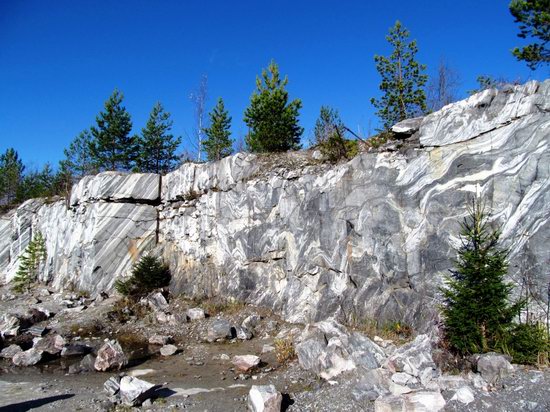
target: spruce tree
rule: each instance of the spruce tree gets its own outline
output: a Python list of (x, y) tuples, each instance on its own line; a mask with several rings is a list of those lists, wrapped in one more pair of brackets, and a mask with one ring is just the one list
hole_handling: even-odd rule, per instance
[(209, 113), (210, 123), (210, 127), (204, 129), (204, 131), (206, 138), (203, 142), (204, 151), (206, 152), (208, 161), (219, 160), (224, 157), (229, 156), (232, 152), (232, 144), (230, 128), (232, 119), (226, 109), (222, 98), (219, 98), (217, 103), (213, 110)]
[(12, 148), (8, 148), (4, 154), (0, 155), (0, 204), (11, 205), (16, 199), (19, 188), (23, 179), (23, 173), (25, 168), (17, 152)]
[(20, 293), (28, 289), (33, 282), (37, 280), (41, 265), (46, 261), (47, 255), (45, 240), (41, 232), (37, 230), (37, 232), (26, 248), (20, 259), (19, 266), (13, 281), (13, 290)]
[(288, 93), (285, 89), (288, 82), (288, 78), (281, 79), (278, 66), (272, 59), (267, 69), (262, 70), (262, 76), (256, 79), (256, 91), (252, 94), (250, 105), (245, 111), (244, 120), (249, 129), (246, 141), (249, 148), (252, 152), (280, 152), (290, 150), (296, 150), (300, 148), (300, 137), (303, 132), (303, 128), (299, 126), (298, 118), (302, 103), (298, 98), (290, 102)]
[(165, 112), (161, 103), (157, 102), (153, 107), (146, 125), (138, 139), (139, 153), (136, 163), (136, 167), (139, 172), (143, 172), (164, 174), (173, 170), (177, 163), (178, 157), (175, 153), (181, 141), (181, 137), (175, 137), (169, 133), (172, 127), (173, 123), (170, 119), (170, 113)]
[(548, 45), (550, 41), (550, 0), (514, 0), (509, 4), (509, 9), (515, 20), (519, 25), (520, 32), (517, 36), (524, 39), (530, 38), (536, 41), (521, 48), (517, 47), (512, 50), (513, 55), (520, 61), (525, 61), (530, 69), (535, 70), (540, 64), (550, 64), (550, 49)]
[(130, 115), (122, 104), (123, 98), (123, 94), (115, 89), (113, 93), (105, 103), (103, 112), (100, 112), (96, 119), (97, 126), (89, 128), (93, 138), (90, 144), (90, 151), (94, 162), (97, 167), (102, 170), (131, 170), (137, 157), (137, 151), (136, 138), (130, 135), (132, 124)]
[(427, 75), (422, 73), (427, 67), (416, 62), (417, 45), (415, 40), (408, 42), (409, 32), (398, 20), (391, 29), (386, 39), (393, 47), (393, 52), (389, 57), (375, 55), (376, 67), (382, 78), (379, 88), (384, 93), (380, 99), (372, 98), (371, 103), (378, 109), (377, 114), (382, 121), (384, 130), (388, 130), (392, 126), (402, 120), (420, 115), (426, 112), (426, 96), (423, 88), (427, 81)]
[(523, 303), (511, 304), (509, 300), (513, 286), (504, 280), (507, 273), (507, 251), (499, 248), (500, 231), (490, 228), (484, 206), (479, 199), (474, 199), (469, 209), (469, 214), (461, 226), (462, 245), (458, 250), (458, 258), (445, 287), (442, 291), (445, 301), (443, 312), (446, 336), (451, 346), (460, 353), (465, 354), (495, 350), (503, 351), (507, 338), (513, 325), (513, 318), (518, 315)]
[(92, 142), (92, 136), (89, 130), (85, 130), (73, 139), (68, 148), (64, 149), (65, 158), (60, 163), (60, 169), (70, 175), (74, 181), (76, 181), (87, 175), (93, 174), (97, 173), (97, 168), (93, 161), (92, 155), (90, 151), (90, 146)]

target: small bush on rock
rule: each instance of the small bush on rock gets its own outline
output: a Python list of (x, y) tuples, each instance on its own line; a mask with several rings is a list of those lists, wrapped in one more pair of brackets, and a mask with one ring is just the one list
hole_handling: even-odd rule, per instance
[(155, 289), (164, 287), (168, 285), (171, 279), (170, 271), (167, 265), (162, 262), (159, 258), (152, 256), (144, 256), (133, 267), (131, 277), (125, 280), (116, 280), (115, 287), (118, 292), (125, 296), (138, 297), (145, 295)]
[(514, 326), (509, 335), (506, 342), (507, 348), (509, 353), (512, 357), (514, 362), (522, 364), (545, 365), (548, 363), (548, 352), (550, 348), (547, 331), (540, 325), (529, 323), (524, 324), (518, 324)]
[(45, 239), (39, 230), (28, 245), (20, 259), (20, 263), (16, 274), (13, 280), (14, 285), (12, 289), (16, 292), (21, 293), (29, 288), (32, 283), (37, 279), (40, 270), (40, 266), (46, 261), (47, 255), (45, 244)]
[(295, 358), (296, 354), (293, 343), (291, 339), (275, 339), (274, 343), (276, 359), (280, 364), (284, 364)]

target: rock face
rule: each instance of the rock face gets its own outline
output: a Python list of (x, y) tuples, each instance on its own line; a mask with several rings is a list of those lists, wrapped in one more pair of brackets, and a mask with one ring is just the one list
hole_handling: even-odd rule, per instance
[(343, 320), (374, 318), (382, 322), (397, 320), (417, 326), (427, 325), (432, 321), (439, 288), (456, 255), (454, 249), (458, 244), (459, 222), (464, 218), (469, 198), (477, 194), (484, 198), (495, 222), (502, 225), (503, 246), (510, 248), (510, 276), (517, 276), (529, 268), (536, 287), (547, 287), (544, 268), (549, 257), (547, 245), (550, 240), (550, 113), (550, 79), (542, 83), (532, 82), (500, 91), (488, 90), (396, 128), (400, 138), (392, 150), (365, 153), (337, 166), (318, 163), (310, 152), (260, 156), (241, 153), (210, 164), (187, 164), (166, 176), (105, 173), (84, 179), (74, 189), (68, 207), (63, 200), (49, 204), (33, 199), (0, 219), (0, 281), (13, 278), (19, 257), (34, 230), (41, 230), (47, 240), (48, 260), (41, 277), (57, 288), (71, 284), (94, 293), (111, 288), (116, 277), (123, 276), (144, 251), (153, 247), (156, 254), (163, 256), (173, 271), (172, 291), (186, 293), (189, 297), (224, 296), (276, 309), (288, 321), (308, 323), (334, 317)]

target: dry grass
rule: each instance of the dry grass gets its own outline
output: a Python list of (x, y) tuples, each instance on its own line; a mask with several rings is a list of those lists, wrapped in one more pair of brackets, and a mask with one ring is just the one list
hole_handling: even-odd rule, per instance
[(291, 360), (295, 359), (296, 355), (292, 339), (275, 339), (274, 343), (276, 359), (281, 364), (285, 364)]
[(204, 310), (209, 316), (215, 316), (222, 313), (229, 315), (236, 314), (242, 311), (246, 306), (244, 302), (235, 300), (209, 300), (211, 299), (198, 303)]
[(411, 326), (399, 321), (388, 322), (381, 324), (377, 321), (371, 318), (367, 318), (360, 321), (352, 321), (349, 326), (353, 329), (358, 331), (366, 335), (372, 339), (376, 336), (386, 340), (390, 340), (398, 344), (403, 344), (412, 340), (414, 332)]

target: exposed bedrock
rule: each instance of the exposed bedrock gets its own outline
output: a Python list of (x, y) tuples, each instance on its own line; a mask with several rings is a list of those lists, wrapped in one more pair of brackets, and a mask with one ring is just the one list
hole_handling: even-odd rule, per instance
[(173, 290), (197, 297), (202, 295), (231, 297), (275, 308), (289, 321), (306, 322), (335, 316), (347, 321), (368, 317), (427, 325), (433, 320), (438, 291), (456, 256), (458, 224), (466, 214), (466, 203), (474, 194), (482, 195), (493, 213), (492, 218), (501, 225), (504, 245), (510, 248), (510, 277), (518, 281), (518, 275), (527, 273), (542, 289), (548, 282), (550, 227), (550, 150), (550, 81), (529, 83), (500, 91), (487, 91), (394, 129), (399, 138), (406, 138), (400, 149), (365, 153), (344, 164), (334, 166), (317, 163), (309, 151), (273, 156), (238, 154), (214, 163), (185, 165), (160, 179), (158, 175), (127, 175), (109, 172), (83, 179), (73, 190), (68, 210), (64, 200), (49, 204), (33, 199), (0, 219), (0, 279), (10, 280), (17, 266), (17, 258), (28, 242), (31, 230), (41, 229), (47, 240), (48, 262), (42, 276), (58, 288), (70, 283), (95, 293), (111, 287), (116, 277), (126, 275), (133, 261), (149, 248), (164, 256), (174, 272)]

